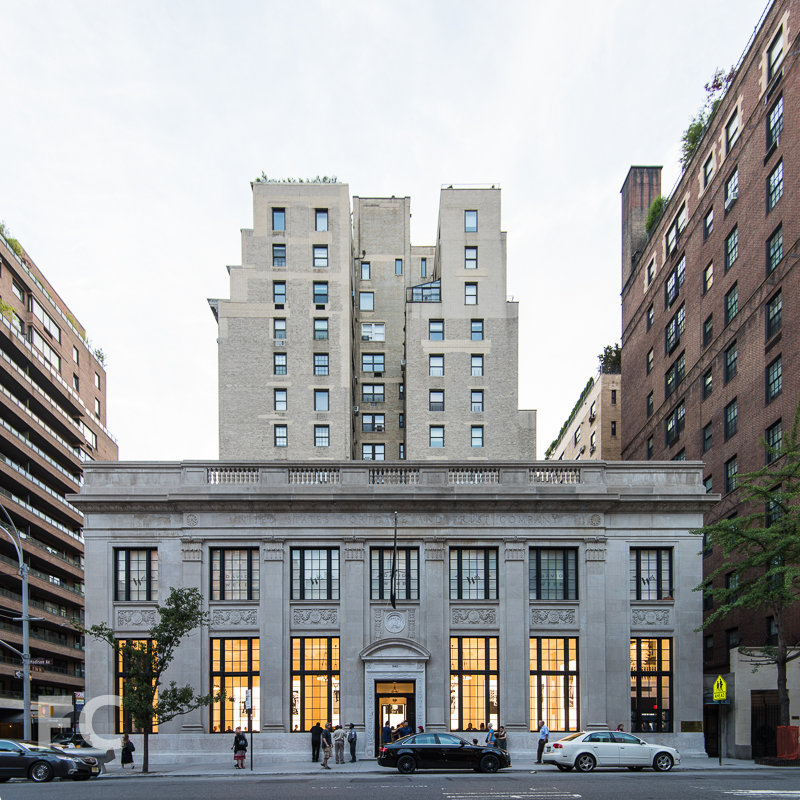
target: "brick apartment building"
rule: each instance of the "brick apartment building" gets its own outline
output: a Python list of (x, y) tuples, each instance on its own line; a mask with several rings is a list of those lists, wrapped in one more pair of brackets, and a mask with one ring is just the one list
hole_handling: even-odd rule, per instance
[[(50, 665), (32, 666), (31, 698), (61, 696), (71, 706), (73, 692), (84, 689), (84, 642), (66, 623), (84, 614), (84, 571), (83, 514), (64, 496), (81, 491), (84, 464), (89, 461), (117, 459), (117, 444), (106, 428), (106, 373), (85, 340), (85, 332), (62, 299), (18, 243), (0, 236), (0, 297), (3, 303), (0, 319), (0, 501), (23, 536), (23, 553), (29, 568), (30, 616), (41, 618), (31, 623), (29, 645), (32, 658), (50, 660)], [(16, 553), (8, 536), (0, 530), (0, 640), (22, 650), (22, 624), (12, 618), (21, 616), (21, 581)], [(22, 667), (21, 661), (11, 649), (0, 646), (0, 736), (23, 736), (22, 680), (14, 676)]]
[[(797, 66), (800, 1), (776, 1), (765, 13), (708, 128), (648, 239), (643, 226), (648, 207), (661, 192), (661, 167), (631, 167), (622, 189), (622, 271), (623, 355), (622, 390), (627, 400), (622, 431), (623, 460), (703, 460), (706, 489), (723, 497), (706, 518), (707, 522), (737, 514), (736, 475), (763, 467), (766, 457), (761, 438), (777, 444), (790, 428), (800, 392), (800, 329), (792, 323), (800, 300), (797, 241), (800, 231), (797, 187), (800, 176), (800, 73)], [(760, 646), (773, 640), (772, 619), (754, 611), (739, 610), (704, 633), (704, 668), (707, 686), (718, 674), (727, 675), (735, 697), (728, 724), (723, 723), (727, 754), (748, 757), (767, 746), (755, 734), (761, 718), (777, 701), (773, 671), (761, 669), (754, 677), (735, 649), (737, 645)], [(717, 707), (706, 706), (706, 745), (708, 753), (716, 753)], [(719, 565), (722, 554), (711, 542), (703, 554), (706, 575)], [(800, 619), (795, 609), (791, 637), (800, 636)], [(792, 713), (797, 714), (797, 683)]]

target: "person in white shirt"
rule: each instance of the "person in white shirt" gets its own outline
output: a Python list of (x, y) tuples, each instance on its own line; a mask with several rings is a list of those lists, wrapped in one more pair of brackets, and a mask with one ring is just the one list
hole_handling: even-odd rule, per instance
[(539, 734), (537, 758), (536, 764), (542, 764), (542, 757), (545, 746), (549, 739), (549, 729), (545, 724), (543, 720), (539, 720)]

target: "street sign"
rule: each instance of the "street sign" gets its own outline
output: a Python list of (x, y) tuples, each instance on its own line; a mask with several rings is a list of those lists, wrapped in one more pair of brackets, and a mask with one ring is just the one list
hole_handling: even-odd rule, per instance
[(30, 658), (28, 663), (32, 666), (52, 666), (52, 660), (43, 658)]
[(24, 674), (23, 670), (15, 670), (14, 674), (16, 679), (22, 679), (24, 678)]
[(727, 699), (727, 684), (720, 674), (715, 682), (713, 690), (713, 701), (722, 701)]
[(246, 692), (245, 703), (245, 709), (249, 712), (252, 708), (252, 697), (251, 690), (247, 688)]

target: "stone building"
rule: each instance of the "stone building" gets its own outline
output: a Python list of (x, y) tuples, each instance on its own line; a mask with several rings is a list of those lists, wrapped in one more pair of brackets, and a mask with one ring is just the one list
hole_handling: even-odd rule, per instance
[[(256, 759), (309, 758), (309, 729), (316, 722), (355, 723), (361, 755), (374, 756), (379, 723), (407, 720), (430, 731), (470, 732), (489, 722), (506, 725), (512, 752), (534, 748), (536, 719), (544, 718), (556, 738), (575, 730), (624, 725), (651, 740), (678, 746), (685, 757), (703, 753), (701, 639), (695, 631), (703, 614), (695, 588), (702, 575), (697, 539), (690, 533), (714, 499), (705, 493), (700, 464), (670, 462), (653, 465), (595, 462), (568, 465), (498, 460), (484, 465), (423, 461), (383, 465), (346, 460), (322, 464), (306, 461), (91, 464), (78, 503), (86, 516), (87, 570), (97, 577), (87, 588), (91, 622), (108, 621), (121, 638), (142, 640), (168, 587), (197, 586), (211, 615), (211, 628), (186, 639), (168, 677), (204, 692), (225, 688), (229, 699), (161, 726), (149, 745), (159, 760), (224, 757), (217, 733), (248, 724), (243, 705), (244, 691), (253, 690)], [(88, 677), (90, 696), (124, 693), (125, 678), (107, 645), (89, 642)], [(119, 569), (129, 559), (149, 566), (135, 599), (122, 592), (129, 577)], [(108, 733), (121, 731), (126, 722), (114, 707), (95, 713), (95, 729)], [(390, 603), (394, 516), (398, 514), (396, 608)]]
[[(704, 481), (708, 490), (722, 494), (722, 501), (707, 512), (706, 523), (743, 513), (736, 490), (737, 474), (760, 469), (768, 460), (761, 439), (778, 446), (791, 427), (800, 391), (800, 329), (791, 322), (795, 302), (800, 302), (800, 280), (795, 255), (800, 222), (796, 176), (800, 170), (800, 139), (794, 135), (800, 120), (800, 78), (796, 58), (800, 1), (777, 0), (765, 11), (738, 65), (731, 83), (649, 237), (643, 228), (648, 207), (661, 193), (661, 167), (632, 166), (622, 189), (622, 390), (626, 398), (621, 457), (627, 460), (702, 459), (705, 463)], [(774, 621), (768, 613), (741, 608), (705, 631), (704, 662), (708, 694), (717, 675), (723, 674), (732, 689), (737, 680), (729, 654), (738, 646), (758, 647), (775, 641)], [(749, 758), (755, 755), (774, 755), (775, 739), (763, 741), (754, 732), (763, 725), (751, 710), (751, 701), (765, 710), (777, 706), (776, 683), (761, 669), (757, 688), (744, 664), (747, 693), (738, 692), (726, 736), (726, 754)], [(707, 750), (716, 755), (718, 708), (709, 704), (706, 715)], [(710, 543), (704, 552), (707, 575), (722, 563), (721, 548)], [(800, 608), (789, 613), (790, 641), (800, 636)], [(698, 75), (698, 87), (708, 78)]]

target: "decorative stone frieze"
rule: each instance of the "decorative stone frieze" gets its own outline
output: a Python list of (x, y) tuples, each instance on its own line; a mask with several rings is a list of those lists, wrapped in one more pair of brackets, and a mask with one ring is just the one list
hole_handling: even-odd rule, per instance
[(525, 554), (525, 548), (524, 544), (513, 542), (515, 543), (506, 543), (505, 548), (505, 561), (520, 561), (524, 560)]
[(182, 538), (182, 561), (202, 561), (202, 542), (193, 538)]
[(196, 527), (198, 524), (198, 519), (197, 515), (193, 514), (188, 514), (185, 518), (187, 526), (192, 527)]
[(258, 623), (258, 616), (257, 609), (215, 609), (212, 613), (211, 623), (213, 627), (226, 627), (230, 626), (251, 627), (257, 627)]
[(339, 628), (338, 613), (338, 609), (334, 608), (309, 609), (303, 608), (294, 608), (292, 615), (292, 623), (294, 627), (310, 627)]
[(363, 561), (364, 557), (364, 550), (363, 545), (359, 542), (345, 543), (345, 560), (356, 561)]
[(385, 613), (383, 622), (386, 630), (393, 636), (397, 636), (406, 628), (406, 613), (395, 611)]
[(592, 514), (589, 520), (591, 525), (595, 527), (601, 526), (603, 522), (603, 517), (599, 514)]
[(416, 638), (416, 609), (408, 609), (408, 637), (412, 639)]
[(497, 613), (495, 608), (451, 608), (451, 620), (453, 625), (464, 626), (464, 625), (475, 626), (497, 626)]
[(670, 608), (657, 609), (645, 608), (632, 609), (631, 615), (632, 625), (637, 626), (669, 626), (670, 622)]
[(444, 544), (437, 542), (430, 542), (425, 544), (425, 558), (427, 561), (440, 560), (444, 560)]
[(577, 624), (576, 619), (576, 613), (575, 609), (563, 609), (535, 608), (531, 610), (531, 623), (533, 627), (539, 627), (544, 625), (553, 626), (574, 626)]
[(284, 548), (282, 542), (269, 541), (263, 545), (264, 561), (282, 561), (284, 557)]
[(603, 537), (596, 537), (591, 539), (587, 539), (586, 546), (586, 561), (605, 561), (606, 555), (606, 545), (607, 539)]
[(150, 627), (156, 623), (156, 614), (155, 610), (149, 609), (139, 609), (123, 610), (121, 609), (117, 611), (117, 627), (125, 628), (142, 627)]

